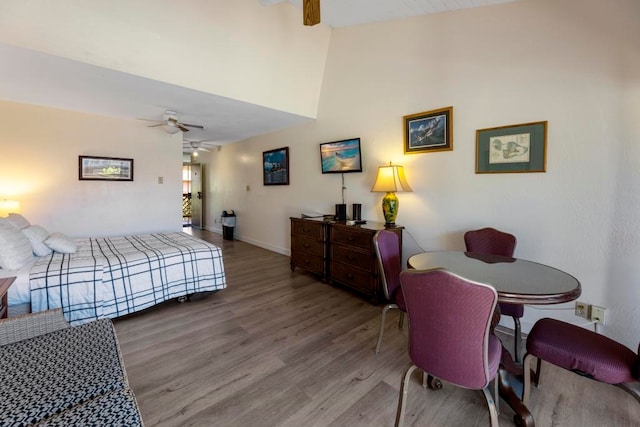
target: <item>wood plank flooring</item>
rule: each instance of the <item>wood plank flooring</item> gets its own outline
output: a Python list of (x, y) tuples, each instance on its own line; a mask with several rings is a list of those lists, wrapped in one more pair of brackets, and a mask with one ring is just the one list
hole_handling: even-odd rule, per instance
[[(222, 247), (228, 288), (211, 295), (186, 303), (169, 302), (140, 313), (116, 320), (115, 324), (131, 386), (137, 398), (146, 426), (393, 426), (401, 378), (408, 363), (406, 329), (397, 328), (397, 311), (393, 310), (388, 317), (382, 350), (377, 356), (373, 350), (379, 325), (381, 308), (346, 290), (326, 284), (299, 269), (291, 272), (288, 257), (238, 241), (225, 241), (217, 234), (193, 229), (193, 233)], [(532, 393), (533, 412), (538, 426), (640, 426), (640, 406), (633, 398), (617, 388), (588, 380), (543, 363), (541, 386)], [(481, 393), (446, 385), (439, 392), (421, 389), (419, 376), (415, 375), (410, 390), (405, 426), (489, 426), (489, 416)], [(513, 425), (511, 411), (503, 402), (499, 421), (502, 426)]]

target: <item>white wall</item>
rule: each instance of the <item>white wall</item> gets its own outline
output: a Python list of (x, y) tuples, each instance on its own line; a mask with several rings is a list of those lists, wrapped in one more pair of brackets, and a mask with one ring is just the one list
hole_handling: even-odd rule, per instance
[[(116, 235), (157, 231), (178, 231), (182, 230), (181, 201), (182, 188), (181, 161), (181, 135), (169, 135), (159, 130), (153, 131), (133, 120), (123, 120), (9, 102), (0, 101), (0, 198), (17, 199), (21, 204), (22, 214), (32, 223), (42, 225), (51, 232), (58, 231), (74, 237)], [(79, 155), (130, 158), (134, 159), (134, 182), (79, 181), (78, 176)], [(158, 177), (163, 177), (164, 184), (158, 184)]]
[[(608, 307), (605, 333), (635, 348), (640, 336), (640, 313), (635, 303), (640, 300), (637, 254), (640, 250), (639, 196), (638, 103), (639, 4), (630, 0), (603, 1), (593, 0), (524, 0), (519, 2), (391, 22), (333, 30), (317, 120), (312, 123), (239, 143), (212, 155), (212, 201), (223, 208), (238, 210), (238, 234), (242, 239), (287, 254), (289, 250), (289, 218), (309, 210), (332, 213), (334, 203), (341, 203), (341, 175), (321, 175), (318, 143), (359, 136), (363, 143), (364, 173), (345, 175), (346, 203), (362, 202), (364, 219), (382, 221), (380, 195), (369, 192), (377, 167), (390, 161), (404, 165), (414, 192), (399, 194), (400, 210), (397, 222), (407, 227), (405, 254), (419, 250), (463, 249), (463, 232), (490, 224), (518, 236), (516, 256), (552, 265), (576, 276), (584, 286), (581, 300)], [(474, 174), (476, 129), (548, 120), (547, 173), (503, 174)], [(448, 106), (454, 106), (454, 150), (449, 152), (403, 155), (402, 116)], [(262, 187), (261, 151), (290, 146), (290, 186)], [(538, 307), (527, 308), (523, 323), (525, 331), (544, 314), (572, 320), (572, 303), (548, 312)]]
[(44, 0), (8, 0), (0, 3), (0, 42), (18, 46), (116, 70), (308, 117), (316, 116), (331, 29), (323, 25), (305, 27), (301, 25), (300, 10), (287, 3), (266, 7), (260, 5), (258, 0), (138, 0), (66, 0), (59, 2)]

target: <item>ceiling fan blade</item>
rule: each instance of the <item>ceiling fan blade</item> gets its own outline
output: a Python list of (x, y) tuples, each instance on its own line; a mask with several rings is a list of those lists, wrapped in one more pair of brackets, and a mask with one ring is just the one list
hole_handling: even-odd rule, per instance
[(156, 120), (143, 118), (136, 118), (136, 120), (147, 121), (151, 122), (160, 123), (160, 124), (164, 123), (164, 122), (160, 120)]
[(204, 129), (204, 126), (200, 125), (191, 124), (183, 123), (179, 123), (180, 125), (188, 127), (196, 128), (200, 129)]
[(164, 125), (166, 123), (158, 123), (156, 124), (150, 125), (147, 127), (156, 127)]
[(201, 147), (200, 147), (197, 149), (203, 151), (207, 152), (211, 152), (212, 151), (207, 148)]
[(175, 126), (178, 129), (184, 132), (188, 132), (189, 130), (188, 128), (184, 126), (180, 123), (176, 123)]
[(306, 26), (312, 26), (320, 23), (320, 0), (303, 0), (303, 24)]

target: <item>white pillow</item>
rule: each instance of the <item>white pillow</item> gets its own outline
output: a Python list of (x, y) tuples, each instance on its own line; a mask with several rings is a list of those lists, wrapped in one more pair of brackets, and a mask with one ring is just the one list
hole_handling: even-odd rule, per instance
[(29, 226), (30, 224), (28, 220), (21, 215), (19, 214), (14, 213), (10, 213), (6, 219), (6, 221), (14, 226), (19, 229), (23, 229)]
[(37, 225), (31, 225), (22, 230), (22, 231), (28, 239), (33, 249), (33, 253), (37, 256), (44, 256), (49, 255), (52, 251), (44, 242), (50, 235), (46, 229), (41, 226)]
[(77, 245), (73, 239), (61, 233), (53, 232), (44, 242), (49, 248), (56, 252), (69, 254), (71, 253), (75, 253), (77, 249)]
[(0, 268), (10, 270), (18, 270), (32, 260), (33, 256), (32, 248), (26, 236), (18, 229), (12, 225), (9, 225), (4, 222), (0, 222)]

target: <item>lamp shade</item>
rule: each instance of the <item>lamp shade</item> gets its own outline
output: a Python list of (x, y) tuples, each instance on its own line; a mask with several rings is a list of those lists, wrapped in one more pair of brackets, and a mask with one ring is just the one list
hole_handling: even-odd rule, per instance
[(0, 217), (6, 217), (11, 213), (20, 213), (20, 203), (17, 201), (13, 200), (9, 200), (3, 199), (4, 200), (0, 200)]
[(373, 192), (413, 192), (405, 177), (403, 166), (393, 165), (391, 163), (387, 166), (380, 166), (378, 169), (376, 180), (371, 190)]

